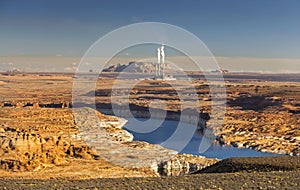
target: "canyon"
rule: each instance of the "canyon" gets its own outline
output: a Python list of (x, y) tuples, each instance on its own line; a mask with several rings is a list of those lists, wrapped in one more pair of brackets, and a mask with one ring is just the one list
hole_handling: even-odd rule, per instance
[[(177, 120), (198, 125), (199, 132), (205, 132), (210, 121), (211, 108), (211, 98), (209, 84), (203, 75), (195, 73), (190, 73), (195, 89), (187, 89), (185, 81), (158, 81), (148, 80), (138, 81), (133, 90), (129, 88), (134, 79), (125, 80), (115, 79), (116, 73), (105, 73), (99, 76), (95, 91), (82, 94), (82, 97), (95, 97), (95, 111), (92, 105), (84, 103), (79, 109), (72, 106), (72, 86), (74, 79), (73, 74), (59, 73), (1, 73), (0, 78), (0, 120), (1, 156), (0, 167), (2, 176), (15, 176), (24, 177), (28, 175), (33, 175), (38, 178), (63, 177), (79, 178), (98, 177), (120, 177), (172, 175), (180, 175), (198, 170), (214, 163), (219, 160), (183, 154), (144, 142), (133, 141), (133, 135), (122, 129), (128, 109), (124, 103), (129, 93), (129, 109), (133, 116), (145, 118), (153, 117), (157, 118), (162, 117), (161, 112), (166, 110), (166, 119)], [(220, 130), (213, 131), (218, 143), (234, 146), (240, 148), (248, 148), (266, 152), (299, 156), (300, 152), (300, 132), (299, 127), (300, 101), (299, 97), (300, 89), (299, 76), (291, 74), (282, 75), (278, 74), (235, 74), (229, 73), (224, 75), (226, 91), (226, 113)], [(182, 111), (180, 98), (172, 86), (175, 86), (185, 94), (189, 94), (195, 90), (199, 101), (197, 106), (193, 100), (188, 101), (187, 106)], [(195, 107), (199, 107), (196, 117), (185, 117), (185, 113), (194, 112)], [(111, 99), (113, 84), (121, 88), (114, 89), (113, 95), (118, 101), (112, 103)], [(96, 116), (100, 123), (93, 123), (92, 115)]]

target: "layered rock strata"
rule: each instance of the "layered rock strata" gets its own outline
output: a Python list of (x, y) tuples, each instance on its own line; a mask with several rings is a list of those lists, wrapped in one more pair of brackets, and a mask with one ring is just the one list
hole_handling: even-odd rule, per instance
[[(117, 166), (142, 171), (148, 168), (152, 170), (156, 175), (177, 175), (186, 174), (216, 162), (216, 159), (208, 159), (199, 156), (185, 155), (177, 155), (176, 151), (166, 149), (158, 145), (154, 145), (144, 142), (133, 141), (133, 136), (121, 127), (127, 122), (124, 119), (112, 116), (106, 116), (90, 108), (67, 109), (25, 108), (4, 108), (0, 110), (1, 119), (0, 136), (0, 168), (7, 171), (39, 171), (51, 167), (62, 167), (72, 165), (73, 159), (94, 160), (107, 160), (104, 162), (111, 163), (107, 167)], [(71, 111), (74, 111), (74, 119)]]

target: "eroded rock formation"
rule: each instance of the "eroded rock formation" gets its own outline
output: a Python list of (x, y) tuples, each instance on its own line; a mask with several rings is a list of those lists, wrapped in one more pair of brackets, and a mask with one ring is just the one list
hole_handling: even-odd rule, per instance
[(216, 159), (207, 159), (203, 157), (188, 155), (182, 155), (178, 156), (176, 151), (166, 149), (158, 145), (154, 145), (144, 142), (133, 141), (133, 135), (121, 128), (127, 120), (117, 117), (104, 115), (90, 108), (85, 108), (69, 109), (39, 108), (5, 108), (0, 111), (2, 125), (0, 129), (0, 168), (7, 171), (39, 171), (49, 167), (61, 167), (72, 164), (73, 160), (77, 158), (85, 160), (106, 160), (109, 168), (115, 165), (120, 167), (136, 169), (142, 171), (147, 168), (152, 170), (157, 175), (176, 175), (188, 173), (216, 162)]

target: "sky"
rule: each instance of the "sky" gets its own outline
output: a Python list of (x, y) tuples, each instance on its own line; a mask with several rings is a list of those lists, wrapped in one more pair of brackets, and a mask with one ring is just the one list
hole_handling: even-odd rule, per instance
[[(7, 57), (1, 61), (7, 61), (8, 57), (81, 57), (95, 41), (107, 33), (120, 27), (139, 22), (160, 22), (172, 24), (183, 28), (194, 34), (204, 42), (216, 57), (270, 60), (295, 60), (300, 59), (300, 1), (294, 0), (216, 0), (189, 0), (180, 2), (169, 0), (160, 1), (156, 0), (114, 0), (110, 1), (102, 0), (18, 0), (0, 0), (0, 57)], [(299, 62), (291, 67), (300, 69)], [(288, 63), (283, 61), (282, 64)]]

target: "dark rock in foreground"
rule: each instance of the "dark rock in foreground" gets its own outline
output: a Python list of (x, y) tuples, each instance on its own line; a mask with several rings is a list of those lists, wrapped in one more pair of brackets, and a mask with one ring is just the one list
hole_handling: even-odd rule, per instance
[(277, 157), (259, 157), (241, 158), (237, 158), (239, 157), (233, 158), (225, 159), (204, 169), (197, 172), (195, 173), (222, 173), (245, 172), (259, 172), (282, 171), (299, 171), (300, 169), (300, 157), (284, 156), (281, 156)]

